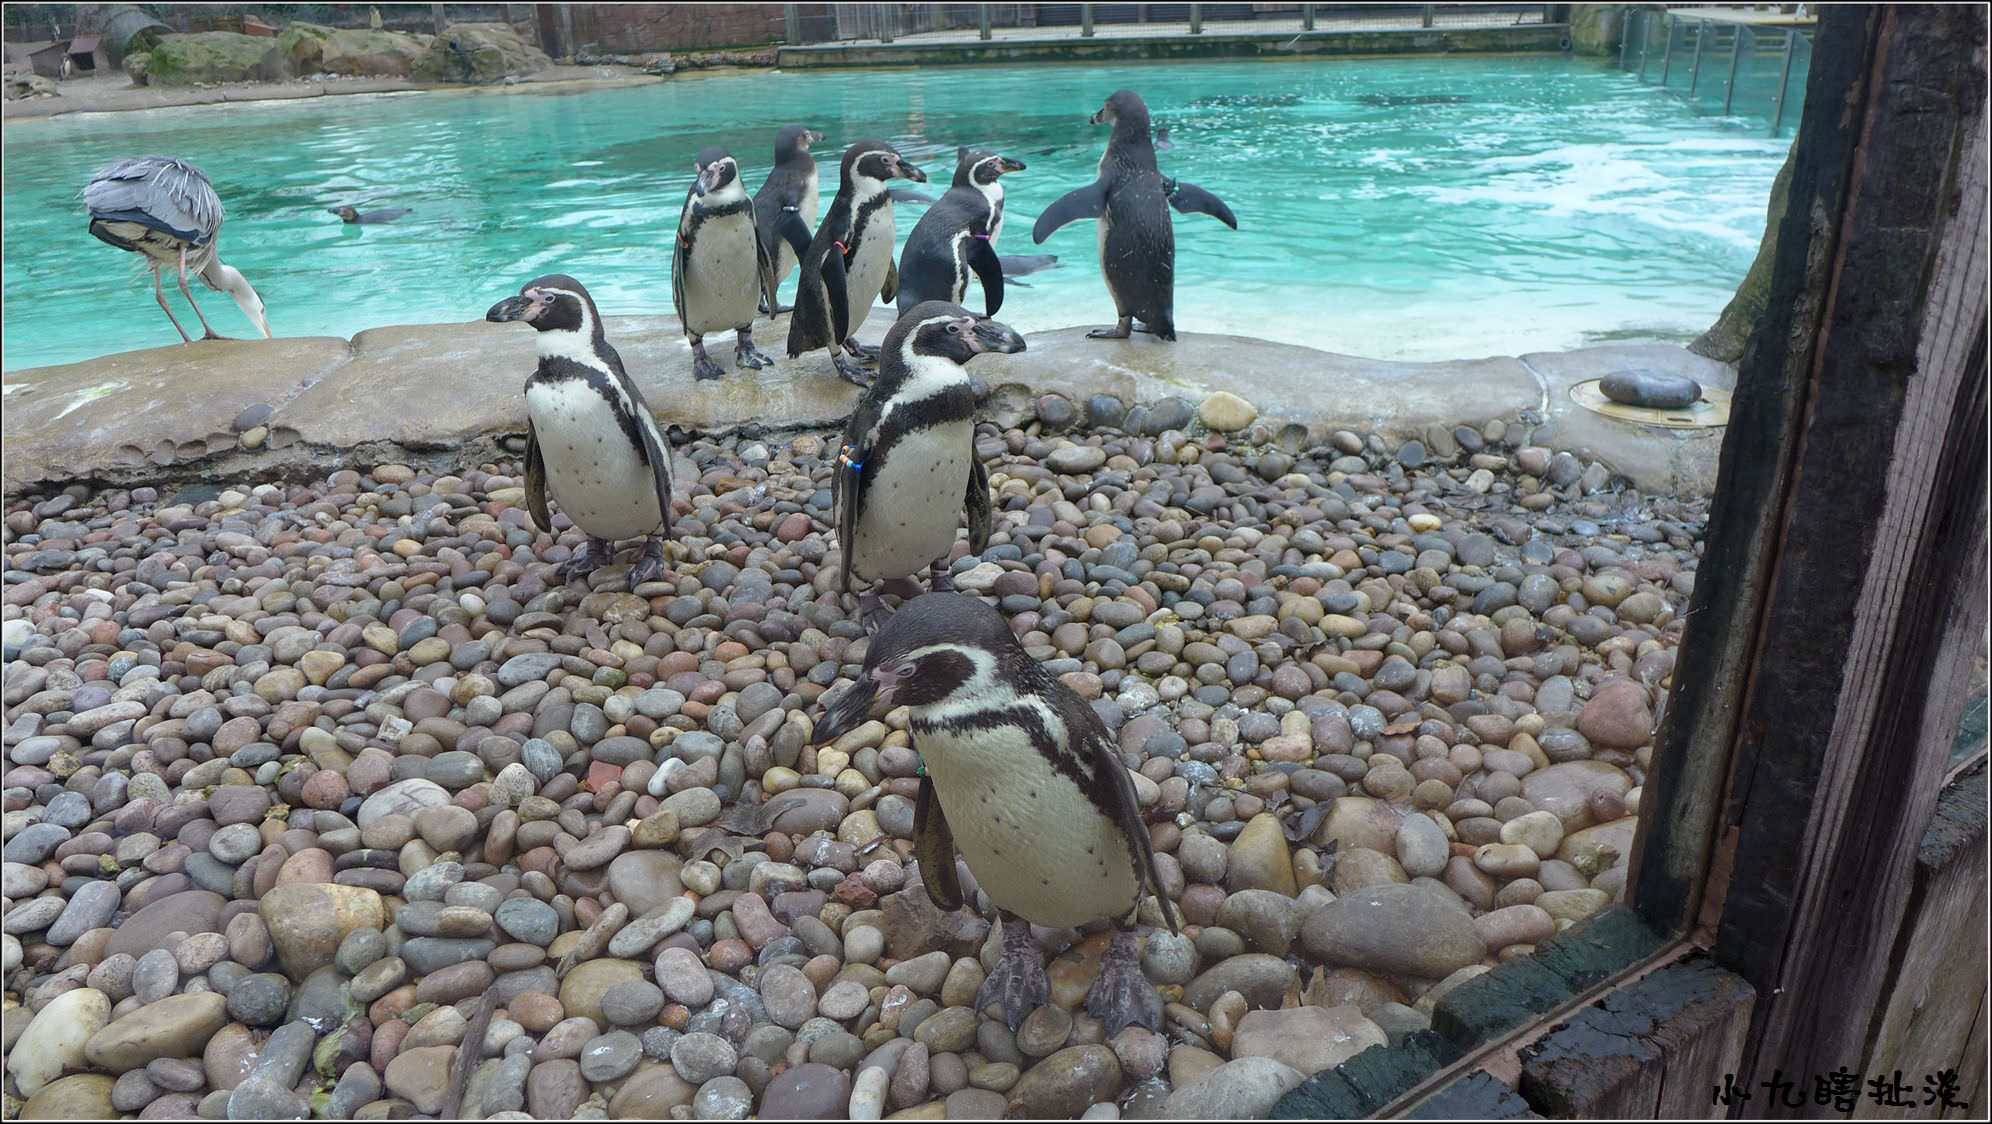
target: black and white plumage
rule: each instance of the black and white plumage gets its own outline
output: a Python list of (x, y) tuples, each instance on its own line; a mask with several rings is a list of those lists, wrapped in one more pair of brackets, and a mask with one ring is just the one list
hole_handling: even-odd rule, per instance
[(917, 221), (901, 255), (898, 307), (901, 315), (927, 299), (962, 304), (972, 272), (983, 286), (986, 315), (994, 316), (1003, 302), (1004, 270), (994, 248), (1002, 230), (1004, 193), (1000, 178), (1004, 173), (1025, 170), (1024, 162), (984, 150), (961, 148), (951, 189)]
[(644, 551), (628, 573), (632, 588), (656, 578), (663, 570), (663, 535), (669, 534), (672, 494), (668, 441), (614, 348), (607, 342), (600, 317), (586, 288), (569, 276), (554, 273), (529, 281), (517, 295), (496, 303), (485, 315), (489, 321), (525, 321), (536, 329), (537, 369), (525, 383), (528, 420), (525, 484), (529, 511), (540, 529), (553, 533), (548, 497), (549, 489), (571, 521), (588, 536), (586, 547), (561, 567), (558, 575), (566, 582), (610, 563), (614, 540), (645, 536)]
[[(879, 376), (863, 395), (847, 423), (831, 481), (842, 558), (839, 569), (840, 590), (850, 593), (853, 575), (868, 582), (887, 583), (904, 597), (919, 592), (907, 579), (929, 568), (934, 589), (952, 588), (944, 560), (954, 544), (959, 514), (966, 511), (971, 550), (981, 552), (990, 533), (992, 505), (987, 472), (974, 450), (975, 395), (963, 365), (984, 352), (1013, 353), (1025, 350), (1023, 337), (1008, 327), (944, 302), (926, 302), (899, 318), (881, 345)], [(875, 630), (885, 611), (876, 591), (867, 589), (860, 602), (867, 625)]]
[(97, 171), (81, 193), (90, 213), (89, 233), (112, 246), (143, 254), (155, 279), (155, 298), (186, 342), (192, 340), (165, 302), (160, 271), (170, 266), (176, 268), (179, 287), (205, 328), (205, 338), (221, 339), (195, 304), (186, 280), (190, 269), (211, 289), (227, 292), (266, 339), (272, 336), (262, 299), (239, 271), (220, 261), (217, 238), (225, 217), (222, 202), (204, 173), (188, 162), (164, 156), (144, 156), (120, 160)]
[(348, 204), (326, 208), (328, 212), (339, 216), (346, 224), (382, 224), (389, 223), (412, 212), (409, 208), (385, 208), (362, 212), (358, 211), (356, 207)]
[(1116, 91), (1090, 119), (1093, 124), (1110, 123), (1114, 126), (1094, 183), (1067, 193), (1039, 216), (1032, 234), (1038, 244), (1062, 225), (1081, 218), (1097, 218), (1100, 266), (1118, 313), (1117, 327), (1089, 332), (1089, 338), (1127, 338), (1136, 319), (1159, 339), (1174, 340), (1173, 309), (1174, 242), (1169, 207), (1184, 213), (1208, 213), (1236, 230), (1237, 221), (1229, 207), (1208, 190), (1162, 176), (1158, 168), (1146, 104), (1133, 91)]
[(851, 144), (842, 158), (840, 187), (804, 254), (789, 332), (787, 353), (791, 359), (818, 348), (829, 348), (840, 376), (860, 386), (869, 385), (870, 376), (842, 353), (871, 360), (877, 351), (858, 344), (854, 336), (881, 295), (889, 302), (897, 296), (897, 271), (894, 262), (894, 206), (885, 181), (898, 176), (925, 183), (926, 176), (883, 140), (870, 139)]
[[(806, 251), (819, 213), (819, 173), (808, 146), (824, 139), (824, 133), (804, 126), (792, 125), (781, 128), (776, 137), (774, 165), (753, 199), (756, 226), (764, 251), (768, 255), (773, 269), (772, 284), (778, 288)], [(790, 309), (779, 304), (771, 291), (764, 298), (764, 309), (774, 316)]]
[(1069, 928), (1108, 918), (1114, 925), (1113, 941), (1087, 1002), (1112, 1035), (1133, 1022), (1159, 1029), (1162, 1002), (1140, 971), (1135, 941), (1126, 924), (1147, 894), (1155, 893), (1164, 920), (1173, 933), (1177, 922), (1165, 895), (1127, 771), (1103, 722), (1079, 696), (1027, 654), (999, 612), (979, 598), (934, 592), (907, 603), (870, 642), (859, 681), (825, 712), (813, 734), (818, 743), (834, 740), (863, 721), (876, 703), (909, 706), (909, 730), (925, 769), (916, 801), (915, 852), (928, 895), (945, 910), (965, 904), (952, 856), (956, 848), (1004, 921), (1003, 958), (976, 998), (978, 1008), (1000, 1001), (1012, 1029), (1047, 998), (1048, 986), (1029, 924)]
[(752, 323), (762, 294), (774, 291), (770, 262), (756, 230), (754, 207), (741, 181), (736, 160), (722, 148), (710, 147), (697, 157), (697, 177), (687, 195), (676, 234), (672, 264), (672, 289), (674, 308), (693, 351), (695, 379), (718, 378), (725, 372), (706, 352), (702, 339), (706, 333), (731, 329), (736, 332), (735, 363), (742, 369), (761, 369), (773, 361), (752, 342)]

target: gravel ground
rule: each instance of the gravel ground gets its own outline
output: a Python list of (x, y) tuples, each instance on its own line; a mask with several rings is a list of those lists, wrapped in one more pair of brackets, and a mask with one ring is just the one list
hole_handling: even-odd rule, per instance
[(628, 591), (621, 564), (568, 588), (548, 581), (581, 538), (562, 518), (556, 540), (531, 529), (515, 462), (439, 477), (388, 464), (295, 486), (247, 483), (168, 496), (149, 488), (14, 497), (5, 514), (5, 1114), (249, 1117), (880, 1117), (1261, 1115), (1304, 1075), (1423, 1027), (1443, 991), (1531, 948), (1619, 894), (1655, 726), (1699, 557), (1705, 504), (1621, 489), (1603, 468), (1531, 443), (1524, 422), (1435, 430), (1398, 448), (1350, 430), (1307, 450), (1276, 440), (1244, 401), (1221, 393), (1201, 403), (1039, 400), (1034, 421), (977, 437), (996, 492), (996, 533), (979, 559), (957, 544), (956, 584), (995, 601), (1031, 652), (1089, 700), (1119, 737), (1184, 934), (1147, 933), (1142, 964), (1167, 1001), (1166, 1026), (1109, 1037), (1080, 1007), (1107, 934), (1044, 930), (1054, 999), (1015, 1031), (970, 1006), (998, 945), (985, 917), (937, 912), (909, 873), (916, 761), (899, 711), (825, 746), (811, 744), (819, 696), (858, 671), (864, 632), (834, 589), (829, 435), (691, 442), (674, 537), (686, 556), (660, 581)]

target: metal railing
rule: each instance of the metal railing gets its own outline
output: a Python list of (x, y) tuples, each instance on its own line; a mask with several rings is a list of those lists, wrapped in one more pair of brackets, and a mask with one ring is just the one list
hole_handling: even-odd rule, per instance
[(1629, 12), (1622, 24), (1616, 65), (1683, 97), (1703, 113), (1764, 117), (1772, 137), (1784, 135), (1786, 127), (1796, 127), (1811, 59), (1812, 35), (1807, 28), (1754, 25), (1673, 12), (1664, 13), (1641, 9)]
[(1555, 4), (1381, 4), (1230, 3), (1214, 4), (784, 4), (786, 40), (790, 45), (859, 41), (889, 42), (906, 37), (991, 40), (1030, 35), (1076, 35), (1081, 38), (1117, 38), (1323, 31), (1479, 28), (1545, 24)]

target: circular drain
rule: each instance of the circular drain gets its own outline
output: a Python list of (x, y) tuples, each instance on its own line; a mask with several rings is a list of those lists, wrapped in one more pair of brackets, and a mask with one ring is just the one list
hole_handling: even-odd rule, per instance
[(1573, 402), (1594, 412), (1629, 423), (1679, 429), (1700, 429), (1724, 426), (1728, 422), (1732, 395), (1730, 390), (1704, 387), (1699, 399), (1686, 407), (1667, 409), (1631, 406), (1612, 401), (1603, 394), (1599, 379), (1589, 379), (1571, 386), (1569, 396)]

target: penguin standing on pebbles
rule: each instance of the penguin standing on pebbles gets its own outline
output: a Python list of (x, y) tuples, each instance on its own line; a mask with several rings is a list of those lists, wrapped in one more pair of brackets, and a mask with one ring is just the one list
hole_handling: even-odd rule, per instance
[[(849, 418), (832, 476), (840, 559), (840, 590), (850, 593), (852, 576), (887, 585), (890, 591), (909, 598), (920, 592), (910, 576), (927, 567), (934, 590), (953, 588), (944, 560), (954, 543), (958, 514), (967, 511), (971, 549), (978, 553), (987, 545), (993, 504), (986, 470), (974, 449), (975, 395), (963, 365), (981, 352), (1016, 353), (1026, 349), (1022, 336), (1003, 324), (977, 317), (960, 306), (930, 300), (898, 319), (880, 348), (880, 372)], [(867, 631), (876, 631), (887, 613), (877, 590), (869, 588), (859, 600)]]
[(672, 272), (674, 308), (693, 351), (695, 379), (719, 378), (725, 371), (706, 354), (702, 338), (707, 332), (736, 330), (735, 363), (741, 369), (761, 369), (773, 361), (752, 342), (752, 323), (761, 294), (773, 292), (772, 269), (756, 228), (754, 208), (740, 180), (737, 162), (723, 148), (709, 147), (697, 158), (697, 177), (686, 198), (676, 236)]
[(869, 139), (852, 144), (842, 157), (840, 189), (804, 254), (789, 332), (787, 354), (791, 359), (818, 348), (830, 348), (839, 376), (862, 387), (870, 384), (871, 376), (841, 352), (869, 361), (875, 359), (877, 351), (859, 344), (854, 336), (881, 295), (889, 302), (897, 297), (897, 272), (894, 262), (894, 205), (885, 181), (898, 176), (925, 183), (927, 177), (883, 140)]
[(1114, 127), (1094, 183), (1067, 193), (1041, 214), (1032, 232), (1038, 244), (1059, 227), (1081, 218), (1098, 218), (1098, 246), (1102, 272), (1119, 317), (1115, 328), (1090, 331), (1087, 338), (1125, 339), (1139, 318), (1143, 330), (1167, 341), (1174, 341), (1173, 310), (1174, 241), (1169, 208), (1185, 213), (1208, 213), (1236, 230), (1238, 222), (1229, 207), (1207, 189), (1163, 177), (1157, 165), (1148, 109), (1138, 94), (1125, 90), (1114, 93), (1090, 119), (1093, 124), (1109, 123)]
[[(822, 132), (799, 125), (789, 125), (777, 132), (774, 166), (753, 199), (756, 226), (764, 250), (773, 268), (772, 281), (778, 288), (806, 251), (819, 210), (818, 170), (808, 146), (825, 138)], [(788, 306), (780, 306), (772, 292), (766, 294), (763, 310), (774, 316), (790, 310)]]
[(587, 289), (568, 275), (552, 274), (529, 281), (517, 295), (496, 303), (485, 315), (490, 322), (524, 321), (536, 329), (537, 370), (525, 383), (528, 418), (525, 483), (528, 508), (536, 524), (551, 535), (552, 522), (547, 500), (549, 487), (572, 522), (588, 536), (586, 546), (558, 569), (562, 582), (584, 576), (612, 561), (614, 540), (645, 535), (643, 552), (628, 574), (632, 589), (659, 576), (663, 569), (663, 535), (668, 534), (672, 496), (668, 442), (614, 348), (606, 340), (601, 320)]
[(999, 1002), (1012, 1030), (1050, 995), (1042, 954), (1029, 926), (1075, 927), (1105, 918), (1113, 921), (1112, 940), (1086, 1004), (1112, 1036), (1133, 1023), (1160, 1030), (1163, 1003), (1141, 970), (1135, 937), (1125, 922), (1152, 892), (1171, 933), (1177, 930), (1127, 772), (1101, 719), (1079, 696), (1027, 654), (1000, 613), (980, 599), (956, 593), (931, 593), (910, 601), (870, 642), (860, 678), (815, 724), (816, 743), (829, 742), (858, 726), (876, 704), (908, 706), (911, 738), (924, 766), (915, 807), (915, 854), (927, 893), (942, 909), (958, 909), (965, 901), (954, 863), (956, 847), (1003, 919), (1002, 958), (977, 995), (977, 1009)]
[(1002, 230), (1004, 193), (1000, 178), (1004, 173), (1025, 170), (1024, 162), (986, 151), (961, 148), (951, 188), (915, 225), (902, 252), (898, 306), (901, 315), (926, 300), (942, 300), (957, 304), (964, 302), (971, 272), (981, 281), (987, 315), (995, 316), (1003, 300), (1004, 269), (993, 248)]

